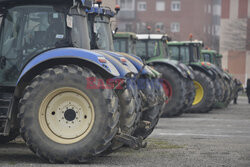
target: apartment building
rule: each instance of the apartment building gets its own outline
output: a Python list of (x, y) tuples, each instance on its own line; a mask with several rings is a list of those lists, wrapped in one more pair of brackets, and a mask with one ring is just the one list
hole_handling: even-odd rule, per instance
[(117, 0), (117, 2), (121, 7), (121, 11), (117, 18), (119, 21), (119, 27), (120, 31), (132, 31), (138, 33), (147, 33), (146, 27), (151, 26), (153, 32), (157, 32), (157, 28), (163, 33), (168, 33), (175, 40), (187, 40), (191, 32), (195, 38), (205, 41), (206, 45), (214, 49), (218, 50), (219, 48), (220, 17), (221, 13), (221, 0)]
[(233, 75), (239, 79), (244, 83), (246, 82), (246, 78), (250, 78), (250, 0), (222, 0), (222, 6), (221, 27), (221, 31), (220, 50), (223, 55), (223, 66), (229, 70)]

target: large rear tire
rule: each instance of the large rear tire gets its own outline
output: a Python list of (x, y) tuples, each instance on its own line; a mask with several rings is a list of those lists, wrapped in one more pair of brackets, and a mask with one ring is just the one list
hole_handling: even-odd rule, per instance
[[(149, 106), (151, 105), (144, 106), (142, 106), (146, 108), (146, 110), (143, 110), (141, 114), (139, 125), (136, 129), (133, 135), (133, 136), (138, 137), (145, 139), (152, 133), (156, 126), (159, 120), (162, 113), (162, 110), (165, 105), (165, 100), (164, 102), (165, 97), (163, 89), (159, 79), (149, 80), (151, 79), (145, 79), (149, 81), (144, 82), (152, 86), (151, 88), (151, 92), (141, 90), (143, 91), (140, 92), (144, 95), (141, 96), (146, 96), (146, 97), (150, 96), (150, 95), (146, 93), (155, 93), (155, 95), (151, 95), (157, 97), (157, 101), (156, 101), (155, 105)], [(144, 86), (147, 87), (149, 86)]]
[(20, 112), (19, 114), (21, 122), (21, 134), (27, 145), (36, 155), (52, 163), (78, 163), (88, 161), (90, 157), (95, 156), (103, 152), (111, 145), (111, 141), (118, 131), (119, 114), (118, 109), (118, 102), (117, 98), (111, 89), (89, 89), (87, 83), (87, 78), (93, 77), (99, 79), (103, 79), (96, 75), (88, 69), (79, 67), (74, 65), (61, 65), (44, 71), (33, 79), (29, 86), (26, 87), (23, 97), (20, 102)]
[(195, 98), (195, 95), (196, 91), (195, 93), (195, 88), (193, 80), (189, 79), (186, 79), (185, 85), (186, 83), (186, 88), (187, 92), (185, 98), (186, 96), (186, 102), (183, 108), (184, 112), (188, 111), (192, 106), (193, 102)]
[(162, 116), (165, 117), (173, 117), (180, 116), (183, 112), (183, 107), (185, 104), (185, 99), (186, 91), (185, 86), (184, 79), (179, 73), (172, 69), (166, 66), (161, 65), (157, 65), (156, 64), (155, 69), (161, 73), (162, 73), (163, 86), (165, 93), (168, 98), (166, 102), (167, 103), (164, 108)]
[(222, 79), (218, 78), (218, 75), (214, 81), (215, 91), (215, 95), (216, 99), (215, 97), (215, 103), (219, 102), (223, 100), (224, 95), (223, 92), (224, 94), (223, 90), (223, 86), (220, 80)]
[[(129, 79), (126, 81), (126, 85), (124, 90), (117, 90), (116, 92), (118, 96), (119, 100), (119, 104), (120, 118), (119, 124), (120, 132), (127, 135), (132, 135), (137, 127), (139, 123), (141, 112), (140, 113), (141, 107), (141, 99), (139, 95), (138, 88), (134, 80), (133, 79)], [(101, 155), (106, 155), (120, 148), (125, 144), (114, 139), (110, 148)]]
[(234, 87), (233, 80), (231, 79), (225, 82), (228, 82), (229, 87), (228, 91), (229, 89), (229, 96), (227, 100), (225, 102), (225, 107), (226, 107), (230, 104), (234, 97)]
[(199, 113), (207, 113), (211, 110), (215, 100), (215, 90), (214, 85), (211, 79), (203, 73), (199, 71), (194, 71), (195, 76), (194, 83), (196, 90), (196, 95), (192, 106), (189, 111)]
[(145, 139), (152, 133), (156, 126), (160, 118), (161, 114), (161, 105), (157, 105), (153, 107), (146, 110), (142, 112), (142, 116), (141, 120), (149, 122), (151, 124), (148, 127), (142, 126), (137, 127), (137, 128), (134, 133), (133, 136), (138, 137), (143, 137), (141, 138)]

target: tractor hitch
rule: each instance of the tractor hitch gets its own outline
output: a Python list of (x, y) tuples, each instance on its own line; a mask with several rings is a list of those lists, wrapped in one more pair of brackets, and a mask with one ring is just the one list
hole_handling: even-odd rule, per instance
[(145, 148), (147, 146), (147, 142), (143, 141), (143, 138), (142, 137), (138, 137), (138, 138), (122, 133), (120, 134), (115, 136), (115, 139), (118, 141), (123, 143), (127, 145), (131, 148), (136, 149), (134, 150), (139, 150), (141, 148)]

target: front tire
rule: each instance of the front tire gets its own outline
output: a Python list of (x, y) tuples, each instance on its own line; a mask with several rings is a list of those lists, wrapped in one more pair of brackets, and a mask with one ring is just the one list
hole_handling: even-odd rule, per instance
[(88, 69), (79, 67), (74, 65), (62, 65), (44, 71), (33, 79), (30, 85), (26, 87), (21, 103), (20, 111), (21, 129), (21, 135), (30, 149), (38, 156), (52, 163), (76, 163), (88, 161), (90, 157), (97, 155), (106, 150), (110, 145), (113, 138), (117, 132), (118, 128), (119, 117), (117, 97), (114, 95), (113, 90), (107, 89), (89, 89), (87, 86), (87, 78), (94, 77), (98, 79), (103, 79), (96, 75)]
[(180, 116), (183, 112), (183, 107), (185, 104), (185, 99), (186, 91), (185, 87), (184, 78), (174, 70), (170, 68), (165, 66), (164, 66), (159, 65), (155, 66), (155, 69), (161, 73), (162, 73), (162, 78), (163, 86), (165, 93), (168, 98), (166, 102), (167, 103), (164, 108), (162, 116), (165, 117), (173, 117)]
[(207, 113), (211, 110), (215, 100), (215, 90), (214, 85), (211, 79), (203, 73), (199, 71), (194, 71), (195, 76), (194, 83), (196, 90), (196, 95), (191, 108), (190, 109), (191, 112), (200, 113)]
[(195, 88), (193, 80), (189, 79), (186, 79), (186, 88), (187, 92), (185, 98), (186, 96), (186, 103), (183, 108), (184, 112), (185, 112), (192, 107), (193, 102), (195, 98), (195, 92), (196, 94), (195, 89)]

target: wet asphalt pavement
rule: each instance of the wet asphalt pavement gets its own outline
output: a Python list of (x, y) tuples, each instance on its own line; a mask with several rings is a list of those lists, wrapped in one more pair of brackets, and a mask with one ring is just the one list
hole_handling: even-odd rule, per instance
[(232, 104), (226, 109), (217, 109), (207, 114), (185, 114), (178, 118), (167, 118), (161, 119), (157, 127), (148, 140), (148, 147), (140, 150), (133, 150), (129, 148), (123, 148), (108, 156), (95, 158), (87, 164), (79, 164), (75, 165), (71, 164), (63, 165), (52, 165), (42, 161), (33, 154), (25, 145), (21, 139), (18, 139), (6, 145), (0, 145), (0, 166), (42, 166), (46, 167), (55, 166), (143, 166), (147, 166), (151, 167), (156, 166), (169, 166), (173, 167), (186, 166), (194, 167), (205, 166), (221, 166), (250, 167), (250, 106), (247, 102), (246, 97), (240, 97), (238, 106)]

